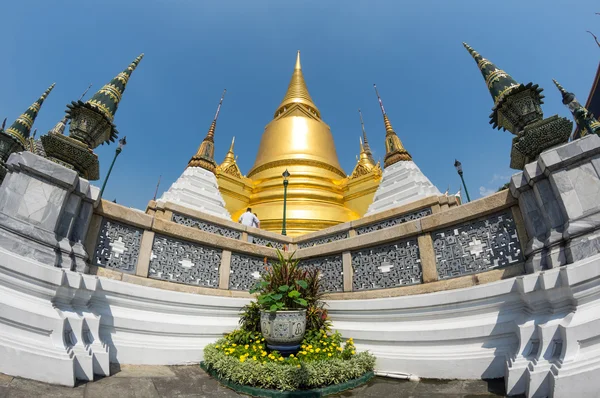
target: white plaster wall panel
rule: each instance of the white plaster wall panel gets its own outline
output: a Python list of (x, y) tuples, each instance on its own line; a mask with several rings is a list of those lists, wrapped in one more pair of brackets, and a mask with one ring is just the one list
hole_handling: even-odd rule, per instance
[[(545, 392), (559, 397), (559, 392), (571, 391), (588, 395), (600, 387), (600, 255), (569, 266), (474, 287), (413, 296), (328, 302), (334, 325), (345, 336), (354, 336), (358, 349), (370, 349), (377, 357), (377, 370), (408, 373), (423, 377), (469, 379), (483, 377), (506, 377), (507, 386), (512, 395), (527, 392), (532, 396)], [(123, 364), (175, 364), (196, 363), (201, 360), (203, 347), (237, 326), (238, 312), (248, 299), (198, 295), (152, 288), (46, 266), (2, 250), (0, 259), (0, 372), (56, 383), (72, 385), (76, 377), (85, 379), (94, 374), (103, 374), (108, 354), (111, 360)], [(73, 334), (75, 341), (69, 344), (62, 339), (66, 331)], [(93, 341), (85, 341), (88, 328)], [(83, 347), (92, 354), (85, 357)]]

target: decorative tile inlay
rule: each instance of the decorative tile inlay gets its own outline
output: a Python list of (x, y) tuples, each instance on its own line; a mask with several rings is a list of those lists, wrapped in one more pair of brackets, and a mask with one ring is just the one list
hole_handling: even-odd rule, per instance
[(248, 235), (252, 237), (252, 240), (254, 244), (270, 247), (275, 248), (281, 250), (283, 250), (285, 243), (283, 242), (270, 239), (258, 236), (252, 235)]
[(388, 219), (380, 221), (360, 227), (356, 228), (357, 235), (360, 235), (391, 227), (410, 221), (416, 220), (430, 215), (432, 214), (432, 208), (426, 208), (410, 213), (406, 213), (393, 218)]
[(202, 220), (187, 216), (176, 213), (172, 213), (172, 221), (178, 224), (185, 225), (185, 226), (197, 228), (203, 231), (215, 234), (234, 239), (240, 239), (241, 235), (241, 232), (236, 230), (225, 227)]
[(318, 268), (321, 272), (321, 290), (327, 292), (343, 292), (343, 269), (342, 254), (329, 256), (305, 259), (300, 260), (299, 264), (301, 267), (312, 268)]
[(354, 273), (353, 278), (353, 291), (388, 288), (421, 283), (422, 273), (421, 263), (419, 255), (419, 250), (416, 238), (412, 238), (385, 245), (365, 248), (351, 253)]
[(485, 219), (471, 222), (436, 231), (431, 234), (435, 253), (438, 272), (440, 279), (446, 279), (502, 267), (521, 262), (523, 258), (514, 220), (511, 211), (507, 210), (490, 216)]
[(116, 222), (112, 220), (104, 218), (101, 225), (94, 255), (93, 265), (118, 270), (122, 272), (131, 273), (135, 272), (139, 254), (141, 241), (144, 230)]
[(338, 233), (302, 242), (298, 244), (298, 248), (305, 248), (325, 244), (329, 243), (348, 238), (348, 231), (343, 231)]
[(264, 257), (259, 257), (246, 255), (233, 252), (231, 256), (229, 285), (229, 289), (234, 290), (242, 290), (247, 291), (253, 288), (256, 284), (266, 265)]
[(222, 250), (172, 238), (162, 235), (156, 234), (154, 239), (149, 267), (149, 278), (165, 280), (169, 281), (214, 288), (217, 288), (219, 284), (219, 269), (221, 262), (222, 254)]

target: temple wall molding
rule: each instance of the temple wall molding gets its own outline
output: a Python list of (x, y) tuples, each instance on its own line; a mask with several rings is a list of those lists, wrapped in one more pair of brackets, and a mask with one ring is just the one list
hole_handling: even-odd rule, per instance
[(377, 370), (435, 378), (505, 378), (508, 393), (532, 396), (593, 395), (598, 389), (600, 310), (600, 247), (598, 243), (600, 175), (600, 137), (593, 135), (548, 150), (512, 178), (511, 188), (458, 207), (453, 198), (435, 195), (357, 220), (299, 237), (288, 237), (246, 226), (170, 202), (150, 202), (145, 212), (98, 199), (97, 190), (72, 171), (30, 153), (13, 153), (7, 163), (8, 174), (0, 187), (0, 353), (0, 372), (66, 385), (108, 374), (110, 361), (125, 364), (180, 364), (200, 362), (204, 345), (237, 326), (238, 310), (252, 298), (248, 291), (269, 259), (276, 259), (276, 248), (295, 252), (302, 266), (321, 269), (334, 328), (355, 338), (357, 349), (369, 349), (378, 357)]

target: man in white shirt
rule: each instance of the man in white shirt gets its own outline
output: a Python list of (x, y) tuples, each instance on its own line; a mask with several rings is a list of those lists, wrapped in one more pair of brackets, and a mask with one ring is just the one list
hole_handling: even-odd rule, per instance
[(253, 214), (251, 208), (247, 208), (246, 212), (241, 215), (238, 221), (240, 223), (246, 226), (255, 226), (259, 225), (259, 221), (257, 217)]

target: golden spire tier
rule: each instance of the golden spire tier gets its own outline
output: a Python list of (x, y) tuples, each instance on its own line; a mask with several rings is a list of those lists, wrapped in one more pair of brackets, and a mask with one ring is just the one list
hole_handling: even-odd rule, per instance
[(412, 161), (412, 157), (404, 147), (401, 141), (394, 130), (388, 117), (377, 89), (376, 85), (374, 84), (375, 90), (383, 116), (386, 133), (385, 141), (386, 149), (386, 154), (384, 158), (384, 167), (390, 166), (400, 161)]
[(217, 165), (214, 159), (214, 137), (217, 121), (226, 91), (225, 89), (218, 105), (216, 113), (210, 126), (206, 136), (199, 147), (197, 152), (190, 160), (187, 167), (201, 167), (214, 173)]
[[(281, 232), (283, 208), (283, 186), (282, 173), (287, 168), (291, 174), (288, 187), (287, 204), (287, 235), (298, 235), (318, 230), (358, 218), (359, 214), (344, 206), (344, 192), (340, 182), (347, 177), (339, 163), (330, 127), (321, 120), (320, 112), (311, 98), (303, 76), (299, 52), (288, 89), (271, 122), (266, 126), (261, 139), (255, 163), (247, 176), (253, 180), (253, 187), (249, 205), (261, 220), (261, 228)], [(234, 219), (245, 209), (240, 209), (233, 215)]]
[(235, 137), (233, 137), (229, 150), (226, 155), (222, 163), (218, 167), (220, 173), (228, 174), (237, 178), (242, 178), (242, 174), (237, 164), (235, 155), (234, 154), (234, 147)]

